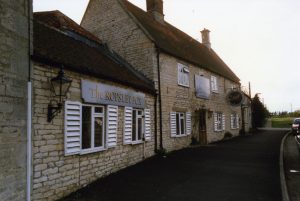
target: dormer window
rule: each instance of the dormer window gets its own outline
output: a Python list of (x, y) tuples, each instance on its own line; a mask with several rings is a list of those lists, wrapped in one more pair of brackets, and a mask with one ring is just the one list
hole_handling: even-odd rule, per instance
[(189, 87), (189, 72), (190, 72), (187, 66), (185, 66), (182, 64), (178, 64), (178, 85), (185, 86), (185, 87)]

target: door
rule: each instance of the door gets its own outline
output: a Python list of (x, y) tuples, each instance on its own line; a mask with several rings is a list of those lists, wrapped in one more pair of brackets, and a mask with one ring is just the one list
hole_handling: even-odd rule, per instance
[(206, 122), (206, 111), (205, 109), (201, 109), (200, 111), (199, 109), (199, 136), (198, 140), (199, 138), (199, 143), (202, 144), (207, 144), (207, 139)]

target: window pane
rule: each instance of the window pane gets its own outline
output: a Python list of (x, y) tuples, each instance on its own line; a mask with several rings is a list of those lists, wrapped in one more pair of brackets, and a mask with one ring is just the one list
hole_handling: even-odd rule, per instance
[(142, 118), (138, 118), (138, 139), (136, 140), (141, 140), (142, 138)]
[(136, 141), (136, 110), (133, 110), (132, 119), (132, 141)]
[(101, 107), (95, 107), (95, 113), (103, 113), (103, 108)]
[(180, 126), (179, 113), (176, 113), (176, 134), (179, 135), (180, 133)]
[(94, 121), (94, 133), (95, 131), (94, 137), (95, 147), (99, 147), (103, 146), (103, 125), (104, 127), (103, 117), (96, 117)]
[(82, 149), (86, 149), (91, 148), (91, 107), (85, 106), (83, 106), (82, 109)]
[(185, 122), (184, 118), (181, 118), (181, 134), (185, 134), (185, 123), (184, 120)]

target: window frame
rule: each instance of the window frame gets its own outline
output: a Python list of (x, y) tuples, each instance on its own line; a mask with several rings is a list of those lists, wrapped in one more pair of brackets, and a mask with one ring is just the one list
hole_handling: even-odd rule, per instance
[(218, 81), (216, 76), (212, 75), (211, 76), (211, 91), (215, 93), (218, 93), (219, 92), (218, 85)]
[(216, 113), (217, 117), (217, 129), (215, 130), (219, 131), (222, 131), (223, 129), (223, 113), (219, 112)]
[(231, 129), (238, 129), (239, 127), (239, 117), (237, 113), (233, 113), (232, 116), (231, 122), (232, 121)]
[[(133, 140), (133, 134), (134, 136), (133, 130), (134, 132), (133, 128), (131, 132), (132, 134), (131, 143), (134, 144), (138, 144), (142, 143), (144, 138), (145, 138), (145, 130), (144, 132), (145, 126), (145, 120), (144, 111), (143, 109), (133, 108), (132, 109), (132, 129), (133, 127), (133, 121), (134, 121), (133, 117), (134, 117), (133, 113), (136, 112), (135, 125), (136, 129), (135, 127), (135, 136), (136, 140)], [(141, 127), (141, 139), (138, 139), (139, 133), (138, 135), (139, 129), (138, 120), (141, 119), (142, 124), (141, 125), (142, 129)], [(142, 114), (140, 115), (138, 114), (139, 110)]]
[[(90, 137), (91, 135), (91, 147), (86, 149), (82, 148), (82, 141), (81, 144), (81, 149), (80, 154), (82, 155), (97, 152), (103, 151), (107, 149), (106, 144), (106, 112), (105, 108), (107, 108), (103, 105), (98, 105), (86, 104), (82, 104), (82, 108), (85, 107), (91, 107), (91, 130)], [(95, 118), (98, 118), (96, 117), (101, 117), (103, 118), (103, 122), (102, 133), (103, 133), (102, 138), (102, 146), (98, 147), (95, 147)], [(95, 108), (99, 108), (97, 107), (102, 108), (103, 112), (101, 113), (97, 113), (95, 112)], [(81, 138), (83, 138), (83, 127), (81, 130)], [(83, 117), (81, 117), (81, 121), (83, 121)], [(80, 112), (83, 112), (83, 108), (82, 111)], [(83, 125), (83, 122), (82, 123)]]
[[(186, 126), (186, 113), (184, 112), (176, 112), (176, 136), (178, 137), (185, 136), (187, 135)], [(181, 133), (182, 129), (182, 119), (183, 121), (183, 129), (184, 133)], [(178, 119), (178, 123), (177, 120), (177, 114), (179, 118)], [(180, 133), (177, 132), (179, 131)], [(177, 128), (178, 126), (178, 130)]]
[[(177, 72), (177, 78), (178, 84), (179, 86), (190, 87), (190, 75), (189, 77), (190, 72), (188, 66), (184, 65), (180, 63), (178, 63)], [(182, 77), (184, 77), (182, 76), (187, 76), (187, 83), (180, 83), (183, 81), (179, 78)]]

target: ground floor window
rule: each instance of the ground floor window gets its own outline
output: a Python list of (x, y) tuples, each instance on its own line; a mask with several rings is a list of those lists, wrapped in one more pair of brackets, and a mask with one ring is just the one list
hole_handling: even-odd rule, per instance
[(171, 137), (179, 137), (189, 135), (191, 134), (191, 113), (189, 112), (171, 112), (170, 115), (170, 123), (171, 133)]
[(185, 113), (176, 113), (176, 135), (184, 135), (186, 134), (185, 127), (186, 127), (185, 122)]
[(151, 125), (150, 110), (148, 109), (141, 109), (129, 107), (125, 107), (124, 110), (124, 134), (123, 138), (124, 140), (124, 144), (138, 144), (143, 142), (144, 140), (147, 141), (151, 140)]
[(105, 137), (104, 133), (105, 125), (104, 107), (100, 106), (96, 106), (84, 105), (82, 107), (82, 149), (85, 150), (91, 150), (99, 148), (104, 148), (104, 141)]
[(65, 129), (64, 142), (65, 140), (65, 155), (84, 154), (91, 153), (108, 149), (117, 146), (118, 115), (118, 106), (106, 105), (108, 106), (94, 105), (90, 105), (79, 103), (81, 102), (65, 101), (65, 124), (64, 122)]
[(239, 127), (239, 117), (237, 113), (233, 113), (235, 114), (231, 114), (231, 129), (238, 129)]
[(215, 113), (214, 114), (214, 130), (217, 131), (221, 131), (225, 130), (225, 114), (224, 114), (221, 112), (217, 112)]
[(139, 109), (133, 109), (132, 112), (132, 141), (133, 143), (137, 143), (142, 141), (143, 133), (144, 121), (143, 114), (143, 110)]

